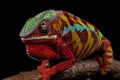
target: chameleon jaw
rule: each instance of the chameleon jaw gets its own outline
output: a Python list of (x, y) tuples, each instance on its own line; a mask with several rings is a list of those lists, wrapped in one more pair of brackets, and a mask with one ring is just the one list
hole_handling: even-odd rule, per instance
[(32, 60), (33, 59), (37, 61), (41, 61), (41, 59), (36, 58), (32, 56), (27, 52), (28, 58), (29, 56)]
[(45, 35), (47, 36), (35, 37), (23, 38), (20, 39), (24, 41), (25, 40), (35, 40), (48, 39), (56, 39), (57, 37), (57, 35), (50, 35), (52, 36)]

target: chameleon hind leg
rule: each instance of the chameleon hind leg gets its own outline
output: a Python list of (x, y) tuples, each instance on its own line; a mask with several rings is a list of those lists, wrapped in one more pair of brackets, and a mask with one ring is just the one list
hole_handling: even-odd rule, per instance
[(110, 41), (106, 39), (106, 40), (103, 41), (102, 50), (104, 51), (103, 54), (104, 52), (103, 57), (99, 57), (98, 59), (100, 63), (101, 67), (101, 74), (104, 75), (105, 75), (110, 68), (111, 65), (113, 60), (113, 51), (111, 46), (111, 42)]

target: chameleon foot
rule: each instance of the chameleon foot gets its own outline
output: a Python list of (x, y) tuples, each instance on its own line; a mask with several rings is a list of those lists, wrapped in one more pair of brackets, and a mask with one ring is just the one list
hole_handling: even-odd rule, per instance
[(51, 76), (55, 74), (54, 73), (50, 68), (47, 68), (40, 66), (39, 65), (37, 69), (42, 73), (43, 77), (43, 79), (41, 80), (50, 80)]

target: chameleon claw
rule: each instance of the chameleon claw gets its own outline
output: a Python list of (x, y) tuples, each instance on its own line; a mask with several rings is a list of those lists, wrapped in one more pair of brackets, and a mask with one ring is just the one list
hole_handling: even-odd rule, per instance
[(42, 73), (43, 77), (43, 79), (41, 80), (49, 80), (52, 75), (54, 75), (53, 71), (49, 68), (41, 67), (43, 66), (38, 66), (38, 68), (37, 69)]

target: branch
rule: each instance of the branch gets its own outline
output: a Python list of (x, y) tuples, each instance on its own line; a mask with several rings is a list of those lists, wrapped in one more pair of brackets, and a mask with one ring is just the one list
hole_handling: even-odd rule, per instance
[[(77, 80), (78, 78), (84, 80), (82, 79), (91, 78), (93, 76), (97, 75), (101, 75), (99, 74), (100, 72), (100, 68), (99, 64), (97, 60), (82, 60), (84, 61), (80, 61), (78, 62), (70, 68), (54, 76), (53, 76), (51, 80), (69, 80), (67, 79), (72, 80)], [(4, 80), (42, 80), (42, 74), (37, 70), (31, 70), (33, 71), (20, 72), (19, 74), (3, 79)], [(120, 79), (120, 61), (114, 60), (112, 65), (110, 69), (111, 70), (109, 70), (107, 75), (109, 75), (109, 74), (115, 79)]]

